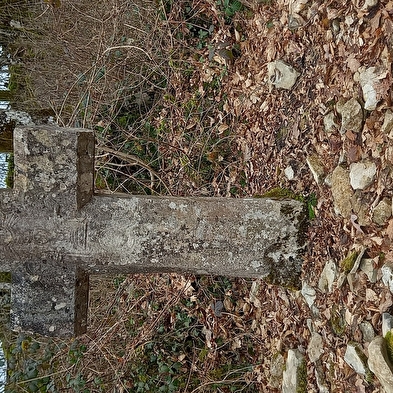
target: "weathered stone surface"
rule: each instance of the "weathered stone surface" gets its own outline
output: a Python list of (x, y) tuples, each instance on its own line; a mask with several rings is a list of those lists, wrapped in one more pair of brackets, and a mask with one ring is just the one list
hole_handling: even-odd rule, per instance
[(320, 277), (318, 285), (318, 287), (322, 293), (329, 293), (331, 292), (333, 288), (333, 284), (337, 274), (337, 269), (336, 265), (333, 260), (329, 260), (325, 265)]
[(315, 366), (315, 376), (317, 384), (319, 391), (319, 393), (330, 393), (331, 390), (328, 386), (324, 372), (324, 366), (321, 361), (322, 360), (317, 360)]
[(370, 224), (371, 219), (369, 218), (367, 205), (362, 202), (362, 197), (361, 190), (354, 191), (350, 183), (350, 171), (339, 165), (333, 170), (331, 177), (331, 190), (333, 198), (334, 208), (336, 214), (339, 214), (345, 218), (350, 219), (353, 214), (354, 214), (358, 224), (362, 226)]
[(360, 265), (360, 269), (366, 274), (370, 282), (375, 283), (377, 280), (377, 270), (374, 266), (374, 260), (369, 258), (363, 258), (361, 261)]
[(382, 336), (385, 337), (388, 332), (393, 328), (393, 317), (391, 314), (387, 313), (383, 313), (382, 316)]
[(386, 343), (383, 337), (377, 335), (368, 347), (368, 352), (369, 356), (368, 361), (368, 365), (370, 369), (375, 375), (378, 379), (386, 393), (393, 393), (393, 375), (392, 371), (393, 367), (388, 357), (387, 352)]
[(374, 329), (371, 323), (367, 321), (363, 321), (359, 326), (363, 336), (363, 340), (366, 342), (370, 342), (374, 339), (375, 335)]
[(375, 223), (379, 225), (385, 225), (388, 219), (391, 217), (392, 213), (392, 201), (390, 198), (384, 197), (378, 204), (374, 209), (373, 212), (373, 216), (372, 218)]
[(359, 374), (366, 376), (369, 371), (367, 363), (367, 359), (360, 349), (360, 346), (356, 343), (352, 342), (348, 343), (344, 357), (345, 362), (355, 371)]
[(293, 350), (289, 350), (288, 353), (286, 365), (286, 368), (283, 374), (282, 393), (306, 392), (307, 382), (307, 373), (305, 359), (298, 349)]
[(295, 84), (297, 79), (300, 74), (291, 66), (280, 60), (271, 62), (267, 64), (268, 72), (269, 82), (273, 85), (278, 88), (287, 89), (291, 89)]
[(307, 348), (307, 353), (311, 362), (316, 362), (324, 352), (323, 345), (323, 340), (321, 335), (315, 332), (313, 332), (311, 336), (311, 338)]
[(387, 263), (383, 265), (381, 269), (382, 276), (382, 280), (384, 284), (388, 287), (391, 293), (393, 293), (393, 266), (389, 263)]
[(341, 215), (346, 218), (348, 218), (352, 211), (352, 199), (353, 191), (350, 184), (349, 171), (338, 165), (334, 170), (331, 177), (331, 189), (333, 198), (335, 213)]
[(94, 134), (86, 130), (49, 127), (29, 127), (15, 130), (15, 190), (0, 190), (0, 271), (12, 271), (13, 323), (16, 328), (52, 335), (64, 335), (83, 332), (86, 328), (88, 275), (92, 273), (183, 272), (267, 279), (271, 283), (299, 288), (305, 237), (305, 216), (303, 204), (295, 200), (202, 198), (107, 195), (93, 195)]
[(353, 163), (350, 166), (350, 181), (351, 185), (354, 190), (358, 189), (362, 190), (368, 187), (374, 180), (376, 173), (377, 168), (375, 162), (366, 161), (361, 162)]
[(306, 158), (306, 161), (313, 175), (315, 181), (318, 185), (322, 184), (324, 180), (326, 175), (325, 173), (325, 169), (322, 163), (322, 160), (316, 154), (312, 154)]
[(277, 389), (281, 386), (283, 377), (283, 372), (285, 368), (285, 361), (284, 357), (281, 353), (277, 353), (272, 357), (270, 365), (270, 373), (269, 384), (273, 387)]
[(381, 89), (381, 80), (387, 77), (388, 71), (384, 66), (375, 66), (367, 68), (362, 66), (354, 76), (355, 80), (359, 81), (362, 88), (364, 101), (365, 101), (364, 108), (370, 111), (375, 110), (378, 103), (381, 98), (380, 93), (377, 91)]
[(310, 308), (312, 307), (315, 301), (316, 297), (316, 293), (315, 289), (305, 282), (304, 282), (302, 286), (301, 293), (303, 296), (306, 302)]
[(329, 112), (329, 113), (325, 115), (323, 120), (324, 122), (324, 126), (325, 132), (330, 133), (328, 134), (335, 132), (337, 129), (338, 131), (338, 125), (336, 124), (336, 120), (334, 112)]
[(288, 180), (294, 180), (295, 175), (294, 172), (293, 168), (291, 166), (287, 166), (284, 170), (284, 173)]
[(16, 111), (10, 109), (6, 110), (0, 110), (0, 153), (7, 153), (12, 152), (13, 148), (13, 131), (16, 125), (25, 125), (32, 124), (32, 120), (29, 114), (20, 111)]
[(389, 108), (385, 113), (384, 117), (384, 121), (382, 127), (381, 126), (381, 131), (389, 136), (389, 138), (393, 138), (393, 132), (392, 134), (393, 128), (393, 113)]
[(361, 131), (363, 123), (363, 111), (361, 106), (355, 98), (351, 98), (345, 103), (340, 101), (336, 104), (336, 108), (337, 112), (341, 115), (341, 124), (340, 133), (344, 134), (348, 131), (355, 133)]

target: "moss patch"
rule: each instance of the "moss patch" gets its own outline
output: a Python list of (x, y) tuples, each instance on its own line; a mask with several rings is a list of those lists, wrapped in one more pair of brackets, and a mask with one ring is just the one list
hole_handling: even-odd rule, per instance
[(340, 266), (343, 271), (347, 274), (350, 273), (359, 254), (357, 251), (355, 251), (353, 252), (348, 254), (348, 256), (340, 262)]
[(392, 331), (388, 331), (384, 338), (386, 343), (387, 350), (387, 354), (389, 359), (392, 364), (393, 362), (393, 335)]
[(297, 384), (296, 393), (307, 393), (307, 371), (306, 362), (304, 358), (297, 369)]

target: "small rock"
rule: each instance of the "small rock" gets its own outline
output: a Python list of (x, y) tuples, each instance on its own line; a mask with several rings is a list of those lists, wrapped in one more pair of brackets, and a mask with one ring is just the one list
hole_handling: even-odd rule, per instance
[(22, 29), (22, 25), (21, 22), (13, 20), (12, 20), (9, 22), (10, 26), (11, 27), (17, 29)]
[(315, 365), (315, 375), (317, 384), (319, 391), (319, 393), (330, 393), (330, 390), (327, 384), (324, 372), (324, 368), (321, 362), (322, 361), (317, 361)]
[(337, 112), (341, 115), (342, 121), (341, 125), (340, 132), (343, 136), (348, 130), (354, 133), (357, 133), (362, 130), (363, 120), (363, 111), (361, 106), (355, 98), (352, 98), (343, 104), (340, 100), (336, 105)]
[(324, 122), (324, 126), (325, 132), (330, 133), (331, 133), (335, 132), (338, 128), (338, 126), (335, 121), (335, 117), (334, 112), (329, 112), (329, 113), (325, 115), (323, 120)]
[(366, 342), (370, 342), (374, 339), (375, 335), (374, 329), (370, 322), (366, 321), (365, 321), (360, 324), (360, 329), (362, 333), (363, 337), (363, 340)]
[(368, 278), (371, 283), (375, 283), (377, 280), (377, 269), (375, 269), (374, 264), (374, 260), (369, 258), (363, 258), (361, 261), (360, 265), (360, 269), (366, 274)]
[(388, 332), (393, 328), (393, 316), (388, 313), (383, 313), (382, 316), (382, 334), (384, 338)]
[(374, 180), (377, 170), (376, 166), (374, 162), (366, 161), (361, 162), (353, 163), (350, 166), (350, 174), (349, 172), (350, 180), (350, 184), (354, 190), (358, 189), (362, 190), (369, 186)]
[(358, 72), (354, 76), (354, 80), (359, 82), (362, 88), (364, 101), (365, 101), (364, 108), (370, 111), (375, 109), (380, 99), (378, 96), (377, 92), (380, 88), (381, 80), (386, 78), (388, 71), (383, 67), (370, 67), (366, 69), (365, 67), (361, 67)]
[(378, 4), (378, 0), (365, 0), (365, 2), (362, 8), (362, 10), (368, 10), (377, 5)]
[(332, 187), (332, 173), (328, 173), (330, 174), (327, 174), (326, 178), (325, 176), (324, 184), (330, 188)]
[(312, 154), (306, 158), (306, 161), (313, 175), (315, 181), (318, 185), (322, 184), (325, 177), (325, 169), (320, 159), (316, 154)]
[(393, 138), (393, 132), (392, 134), (393, 128), (393, 113), (389, 108), (385, 113), (384, 120), (383, 124), (381, 128), (381, 131), (389, 136), (389, 138)]
[(391, 265), (385, 264), (381, 269), (382, 276), (382, 280), (384, 284), (388, 287), (391, 293), (393, 293), (393, 273), (392, 271), (393, 269)]
[(333, 260), (329, 260), (325, 265), (320, 277), (318, 285), (318, 287), (322, 293), (324, 293), (328, 292), (328, 293), (332, 292), (333, 284), (334, 281), (336, 277), (337, 272), (337, 268), (336, 265)]
[(373, 215), (372, 219), (376, 224), (380, 225), (384, 225), (391, 216), (392, 214), (392, 202), (389, 198), (385, 197), (378, 204), (374, 209), (373, 211)]
[(311, 336), (311, 338), (307, 348), (307, 351), (310, 361), (314, 363), (318, 360), (323, 353), (324, 352), (323, 345), (323, 340), (321, 335), (315, 332), (313, 332)]
[(304, 357), (299, 350), (295, 349), (296, 350), (289, 350), (288, 353), (285, 372), (283, 372), (282, 393), (291, 393), (301, 391), (306, 391), (307, 383), (307, 374), (306, 365)]
[(294, 171), (292, 167), (291, 166), (287, 166), (284, 170), (284, 173), (288, 180), (290, 180), (290, 181), (294, 179)]
[(308, 284), (304, 282), (302, 286), (301, 292), (306, 302), (310, 308), (312, 307), (316, 298), (316, 293), (315, 289)]
[(331, 190), (333, 198), (334, 208), (335, 212), (346, 218), (350, 217), (352, 210), (352, 202), (351, 200), (353, 193), (350, 183), (349, 171), (338, 165), (334, 170), (331, 177)]
[(268, 68), (268, 74), (269, 82), (273, 85), (278, 88), (287, 89), (291, 89), (295, 84), (297, 79), (300, 74), (292, 67), (281, 60), (270, 62), (267, 66)]
[(34, 125), (34, 124), (31, 117), (28, 113), (22, 111), (8, 110), (5, 112), (6, 118), (6, 122), (8, 122), (11, 120), (15, 121), (16, 125)]
[(270, 367), (270, 376), (269, 383), (272, 387), (277, 388), (278, 388), (282, 385), (283, 372), (285, 368), (285, 360), (282, 354), (281, 353), (277, 353), (272, 357)]
[(377, 335), (368, 347), (368, 355), (369, 353), (368, 365), (370, 369), (375, 375), (381, 384), (386, 393), (393, 393), (393, 375), (392, 371), (393, 367), (388, 357), (387, 352), (386, 343), (383, 337)]
[(367, 363), (367, 359), (361, 350), (359, 344), (352, 342), (348, 343), (344, 357), (345, 362), (356, 372), (361, 375), (366, 376), (369, 371)]

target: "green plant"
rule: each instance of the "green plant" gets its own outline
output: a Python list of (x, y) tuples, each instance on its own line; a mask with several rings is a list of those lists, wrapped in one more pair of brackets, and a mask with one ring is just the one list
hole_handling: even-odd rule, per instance
[(302, 196), (304, 195), (294, 193), (292, 190), (284, 188), (276, 187), (268, 191), (261, 195), (255, 195), (256, 198), (260, 197), (264, 197), (276, 199), (293, 199), (297, 200), (306, 204), (308, 217), (311, 220), (315, 218), (315, 208), (317, 205), (317, 198), (315, 193), (311, 193), (307, 196)]
[(387, 354), (390, 361), (393, 365), (393, 333), (390, 329), (386, 334), (384, 338), (385, 340), (387, 350)]
[(87, 349), (85, 345), (81, 343), (77, 340), (74, 340), (71, 344), (68, 353), (69, 360), (70, 364), (74, 365), (78, 363), (83, 357), (84, 353)]
[(237, 12), (242, 11), (244, 7), (242, 3), (240, 1), (236, 0), (220, 0), (216, 3), (223, 12), (224, 12), (225, 16), (228, 20), (230, 20), (234, 17)]
[(8, 154), (6, 158), (8, 165), (7, 175), (5, 181), (7, 188), (13, 188), (14, 182), (14, 155), (12, 154)]
[(53, 371), (51, 362), (57, 349), (50, 343), (44, 348), (33, 337), (20, 334), (16, 337), (12, 337), (10, 342), (10, 337), (3, 336), (2, 339), (5, 349), (5, 354), (7, 361), (7, 384), (5, 390), (6, 393), (27, 392), (56, 392), (53, 381), (49, 376)]

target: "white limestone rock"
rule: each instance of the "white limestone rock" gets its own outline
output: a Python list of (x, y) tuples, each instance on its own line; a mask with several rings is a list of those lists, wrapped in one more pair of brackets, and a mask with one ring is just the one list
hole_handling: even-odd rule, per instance
[(11, 110), (7, 110), (5, 113), (6, 117), (6, 121), (15, 121), (16, 126), (17, 125), (34, 125), (34, 124), (31, 117), (27, 112)]
[(301, 292), (306, 302), (311, 309), (313, 305), (316, 298), (316, 293), (315, 289), (308, 284), (304, 282), (303, 283), (301, 291)]
[(312, 154), (306, 158), (306, 161), (313, 176), (315, 181), (318, 185), (322, 184), (326, 176), (324, 167), (321, 160), (318, 155), (314, 154)]
[(307, 353), (311, 362), (316, 362), (324, 352), (323, 345), (323, 340), (321, 335), (315, 332), (313, 332), (311, 336), (311, 338), (307, 348)]
[(291, 66), (280, 60), (276, 60), (267, 64), (269, 82), (273, 85), (278, 88), (287, 89), (291, 89), (295, 84), (297, 79), (300, 74)]
[(335, 115), (333, 111), (328, 113), (324, 116), (323, 122), (324, 120), (324, 126), (325, 132), (330, 134), (331, 133), (335, 132), (339, 128), (335, 121)]
[(329, 260), (325, 265), (320, 277), (318, 285), (318, 287), (322, 293), (331, 293), (333, 288), (333, 284), (337, 274), (337, 269), (336, 265), (333, 260)]
[(377, 269), (375, 269), (374, 264), (374, 260), (369, 258), (363, 258), (361, 261), (360, 265), (360, 269), (366, 274), (368, 278), (371, 283), (375, 283), (377, 280)]
[(350, 166), (350, 171), (349, 175), (350, 177), (350, 183), (353, 189), (355, 190), (359, 189), (362, 190), (368, 187), (374, 180), (376, 173), (377, 169), (375, 163), (370, 161), (364, 161), (362, 162), (352, 163)]
[(389, 197), (384, 197), (378, 204), (374, 209), (373, 212), (373, 216), (372, 218), (373, 222), (377, 224), (382, 226), (382, 225), (386, 224), (387, 220), (391, 217), (392, 213), (392, 201)]
[(371, 323), (367, 321), (363, 321), (359, 326), (363, 336), (363, 340), (366, 342), (370, 342), (374, 339), (375, 335), (374, 329)]
[(384, 121), (382, 127), (381, 126), (381, 131), (389, 136), (389, 138), (393, 138), (393, 113), (389, 108), (385, 113), (384, 117)]
[(344, 102), (340, 101), (336, 104), (336, 108), (337, 112), (341, 115), (341, 125), (340, 132), (343, 136), (348, 130), (354, 133), (358, 133), (362, 130), (363, 122), (363, 111), (361, 106), (355, 98), (351, 98), (347, 102), (343, 103)]
[(354, 74), (354, 80), (359, 82), (362, 88), (363, 94), (363, 98), (365, 102), (364, 107), (367, 111), (375, 110), (378, 103), (381, 98), (378, 92), (380, 88), (381, 80), (387, 77), (388, 71), (384, 66), (371, 67), (367, 68), (363, 67), (360, 67), (359, 71)]
[(307, 376), (305, 358), (298, 349), (293, 350), (289, 350), (288, 353), (285, 372), (284, 370), (283, 374), (282, 393), (291, 393), (299, 391), (302, 386), (303, 390), (307, 385)]
[(345, 362), (356, 372), (361, 375), (366, 376), (369, 371), (367, 363), (367, 359), (361, 350), (359, 344), (352, 342), (348, 343), (344, 357)]
[(285, 360), (282, 354), (278, 352), (278, 353), (273, 356), (272, 357), (270, 365), (270, 373), (269, 384), (273, 387), (277, 389), (281, 386), (283, 377), (283, 373), (285, 369)]
[(338, 165), (334, 170), (331, 177), (331, 190), (333, 198), (334, 207), (335, 213), (340, 215), (346, 218), (350, 217), (352, 210), (352, 201), (351, 201), (353, 193), (350, 183), (349, 171)]
[(382, 336), (385, 337), (388, 332), (393, 328), (393, 316), (388, 313), (383, 313), (382, 316)]
[(385, 339), (381, 336), (377, 336), (368, 346), (368, 352), (369, 356), (368, 361), (368, 365), (370, 369), (375, 375), (381, 384), (386, 393), (393, 393), (393, 375), (392, 371), (393, 367), (388, 357)]
[(294, 179), (294, 171), (292, 167), (291, 166), (287, 166), (284, 170), (284, 173), (288, 180), (290, 180), (290, 181)]
[(315, 376), (317, 384), (319, 391), (319, 393), (330, 393), (330, 390), (328, 386), (327, 387), (326, 379), (324, 375), (323, 368), (321, 365), (320, 367), (316, 367), (315, 372)]
[(382, 281), (389, 289), (392, 294), (393, 292), (393, 266), (389, 264), (384, 264), (381, 269), (382, 277)]

